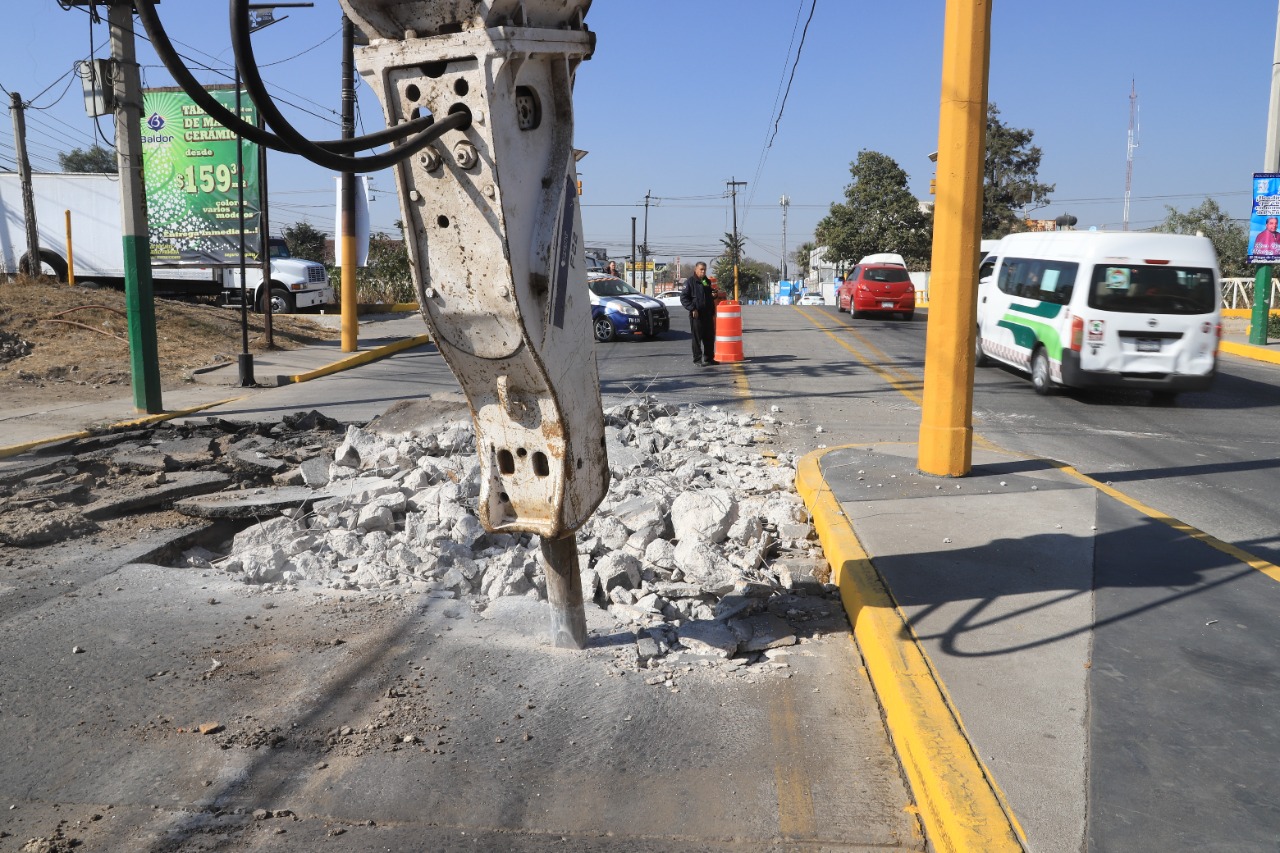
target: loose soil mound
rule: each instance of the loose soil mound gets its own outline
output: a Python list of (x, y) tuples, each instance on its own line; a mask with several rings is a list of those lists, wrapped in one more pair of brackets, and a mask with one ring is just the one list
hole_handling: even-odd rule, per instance
[[(91, 290), (19, 278), (0, 282), (0, 401), (10, 407), (49, 397), (51, 389), (61, 399), (99, 400), (120, 396), (131, 385), (128, 328), (124, 294), (113, 290)], [(188, 381), (193, 368), (234, 360), (243, 343), (238, 309), (157, 299), (155, 303), (157, 346), (162, 387), (168, 389)], [(339, 332), (298, 315), (274, 315), (273, 336), (275, 347), (289, 349), (338, 337)], [(249, 314), (249, 351), (265, 351), (262, 315)]]

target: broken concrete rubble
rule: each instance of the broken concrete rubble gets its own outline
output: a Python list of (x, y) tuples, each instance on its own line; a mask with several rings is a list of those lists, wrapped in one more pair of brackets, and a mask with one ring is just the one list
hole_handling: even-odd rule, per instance
[[(30, 548), (52, 541), (79, 537), (99, 531), (98, 521), (126, 518), (134, 521), (147, 514), (165, 511), (185, 498), (200, 495), (212, 501), (211, 491), (243, 502), (247, 490), (296, 477), (299, 485), (305, 482), (300, 467), (320, 460), (326, 477), (340, 426), (316, 412), (292, 414), (275, 425), (243, 425), (212, 418), (202, 425), (173, 425), (130, 429), (66, 441), (4, 462), (0, 475), (0, 544)], [(263, 511), (259, 506), (244, 512), (275, 514), (293, 505), (281, 500)], [(301, 497), (312, 497), (309, 488)]]
[[(821, 563), (802, 502), (792, 491), (794, 459), (781, 453), (769, 462), (725, 437), (760, 422), (701, 407), (677, 409), (645, 397), (606, 410), (611, 446), (627, 450), (610, 463), (615, 475), (606, 499), (577, 535), (584, 598), (608, 611), (624, 630), (636, 632), (638, 665), (646, 666), (675, 650), (691, 651), (704, 660), (722, 660), (798, 642), (805, 634), (771, 607), (771, 600), (791, 599), (788, 590), (826, 596), (831, 592), (815, 581), (806, 587), (800, 567)], [(480, 611), (504, 596), (546, 597), (537, 536), (486, 533), (476, 515), (480, 479), (470, 422), (462, 408), (454, 406), (449, 417), (435, 416), (436, 433), (411, 432), (412, 407), (399, 407), (387, 436), (376, 425), (348, 427), (328, 469), (329, 481), (288, 515), (252, 526), (226, 546), (227, 557), (212, 564), (266, 590), (322, 588), (345, 593), (363, 591), (450, 594)], [(681, 442), (679, 435), (712, 436), (712, 441)], [(789, 566), (785, 580), (774, 566)]]

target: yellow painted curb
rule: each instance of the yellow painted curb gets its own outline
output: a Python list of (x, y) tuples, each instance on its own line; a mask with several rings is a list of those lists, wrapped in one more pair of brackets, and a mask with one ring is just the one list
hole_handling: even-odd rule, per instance
[(1240, 357), (1276, 364), (1280, 364), (1280, 349), (1273, 350), (1260, 346), (1249, 344), (1240, 344), (1228, 341), (1219, 341), (1219, 350)]
[(809, 508), (870, 677), (879, 698), (896, 751), (913, 790), (929, 842), (935, 850), (962, 853), (1024, 851), (1016, 821), (1003, 804), (998, 787), (982, 766), (913, 634), (823, 478), (819, 465), (821, 457), (837, 447), (806, 454), (798, 464), (796, 487)]
[[(1227, 308), (1223, 308), (1221, 311), (1222, 316), (1228, 318), (1239, 318), (1250, 319), (1252, 316), (1252, 308), (1237, 309)], [(1280, 316), (1280, 309), (1270, 309), (1269, 313), (1274, 316)]]
[(291, 376), (281, 376), (279, 384), (283, 385), (299, 383), (379, 360), (404, 350), (431, 343), (431, 335), (421, 335), (405, 339), (395, 343), (354, 355), (331, 364), (308, 372)]
[(131, 420), (117, 422), (96, 430), (87, 430), (0, 448), (0, 458), (11, 457), (47, 445), (69, 440), (87, 438), (180, 417), (239, 400), (242, 397), (234, 397), (192, 407), (146, 416)]
[(365, 303), (357, 306), (357, 314), (403, 313), (416, 312), (419, 310), (419, 303), (415, 302), (408, 303)]
[(92, 437), (93, 433), (89, 431), (82, 431), (44, 439), (40, 439), (10, 446), (0, 447), (0, 458), (6, 458), (24, 453), (42, 446), (69, 440)]

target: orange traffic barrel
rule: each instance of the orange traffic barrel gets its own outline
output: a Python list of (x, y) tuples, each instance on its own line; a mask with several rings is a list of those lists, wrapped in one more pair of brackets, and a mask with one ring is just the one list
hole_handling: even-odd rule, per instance
[(716, 318), (714, 358), (718, 362), (740, 362), (744, 360), (742, 337), (741, 308), (740, 303), (735, 300), (729, 300), (718, 303)]

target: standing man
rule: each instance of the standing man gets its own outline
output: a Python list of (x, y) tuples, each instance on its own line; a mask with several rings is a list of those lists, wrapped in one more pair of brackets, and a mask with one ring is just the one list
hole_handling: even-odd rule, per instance
[(717, 363), (714, 358), (714, 332), (716, 305), (712, 285), (706, 275), (707, 268), (705, 262), (698, 262), (695, 266), (694, 273), (683, 284), (680, 296), (681, 305), (689, 312), (694, 364), (709, 366)]

